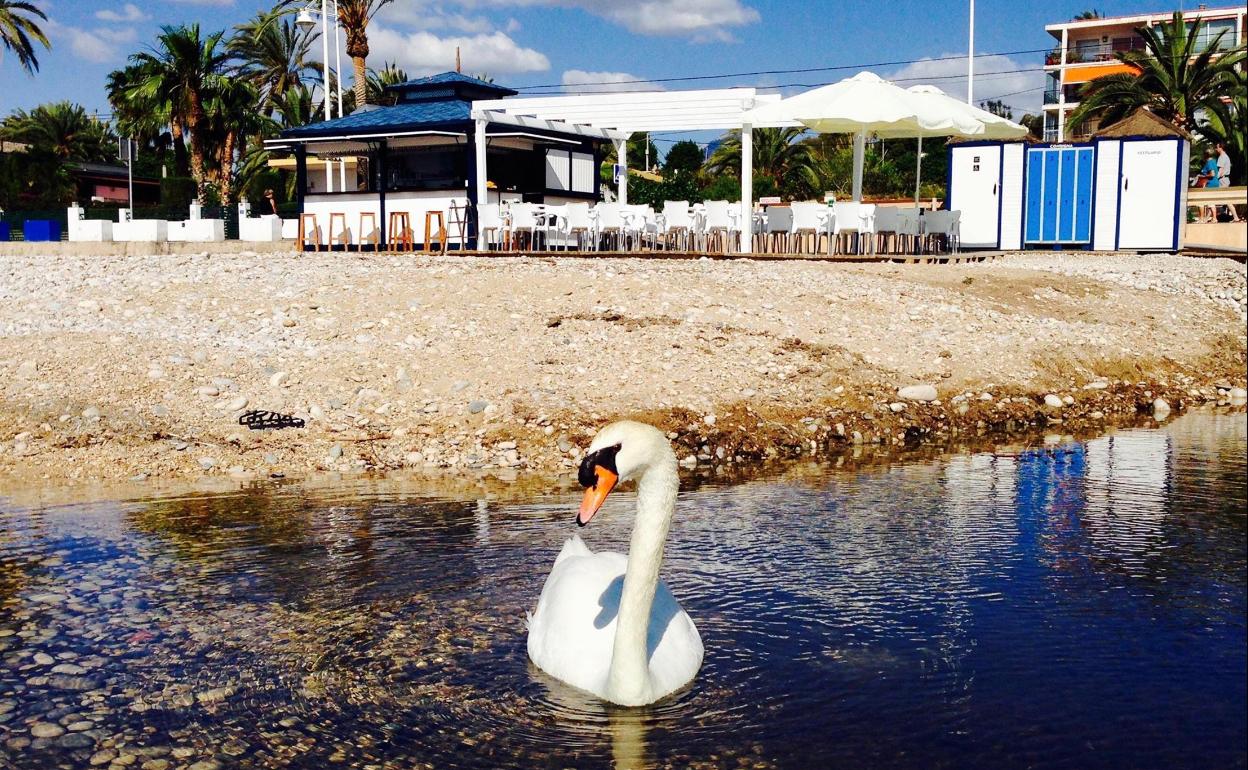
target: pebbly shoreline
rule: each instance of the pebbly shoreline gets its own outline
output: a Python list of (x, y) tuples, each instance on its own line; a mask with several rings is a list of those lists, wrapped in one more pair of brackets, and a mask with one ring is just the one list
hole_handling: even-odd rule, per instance
[[(1164, 418), (1197, 404), (1242, 404), (1245, 384), (1245, 267), (1234, 262), (1159, 256), (1019, 254), (980, 264), (918, 265), (697, 261), (260, 254), (242, 253), (121, 257), (0, 256), (0, 486), (125, 480), (297, 476), (326, 472), (500, 470), (550, 473), (573, 468), (587, 439), (607, 420), (639, 416), (669, 430), (685, 467), (743, 465), (780, 457), (819, 456), (857, 446), (943, 444), (979, 437), (1094, 430), (1144, 415)], [(303, 418), (303, 429), (251, 432), (237, 423), (247, 409), (273, 410)]]

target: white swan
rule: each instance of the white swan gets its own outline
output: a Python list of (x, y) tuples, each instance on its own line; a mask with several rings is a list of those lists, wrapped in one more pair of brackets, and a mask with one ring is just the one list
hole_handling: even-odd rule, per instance
[(628, 556), (613, 552), (593, 553), (577, 535), (568, 540), (557, 557), (529, 623), (528, 655), (539, 668), (557, 679), (618, 705), (639, 706), (654, 702), (690, 683), (701, 666), (704, 648), (696, 627), (658, 576), (665, 541), (673, 514), (678, 488), (677, 461), (669, 442), (659, 430), (644, 424), (625, 421), (609, 425), (597, 434), (581, 464), (579, 482), (587, 489), (576, 520), (579, 526), (587, 525), (617, 482), (637, 479), (637, 509)]

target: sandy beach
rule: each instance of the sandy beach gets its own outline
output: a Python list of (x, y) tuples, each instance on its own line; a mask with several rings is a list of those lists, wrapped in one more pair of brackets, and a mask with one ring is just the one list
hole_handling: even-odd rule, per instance
[[(472, 468), (556, 471), (573, 467), (589, 436), (608, 420), (639, 416), (670, 431), (685, 466), (736, 465), (782, 456), (817, 456), (857, 445), (940, 443), (963, 437), (1063, 433), (1153, 414), (1159, 399), (1175, 414), (1195, 404), (1242, 402), (1245, 379), (1245, 266), (1229, 260), (1150, 256), (1023, 254), (960, 265), (842, 264), (812, 261), (491, 258), (240, 253), (156, 256), (0, 256), (0, 479), (11, 485), (211, 476), (245, 477), (416, 469)], [(253, 431), (239, 425), (238, 417), (252, 408), (280, 412), (305, 420), (302, 429)]]

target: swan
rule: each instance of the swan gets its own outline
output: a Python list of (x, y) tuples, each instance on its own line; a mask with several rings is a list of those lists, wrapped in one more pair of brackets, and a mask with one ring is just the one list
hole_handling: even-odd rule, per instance
[(564, 544), (545, 583), (535, 610), (529, 617), (527, 651), (533, 663), (553, 677), (612, 703), (628, 707), (651, 704), (690, 683), (700, 668), (705, 650), (695, 625), (659, 577), (664, 545), (675, 507), (679, 481), (675, 454), (663, 433), (651, 426), (626, 420), (606, 426), (596, 435), (581, 463), (578, 480), (586, 490), (576, 520), (579, 527), (588, 524), (618, 482), (637, 479), (636, 513), (628, 556), (614, 552), (592, 552), (576, 534)]

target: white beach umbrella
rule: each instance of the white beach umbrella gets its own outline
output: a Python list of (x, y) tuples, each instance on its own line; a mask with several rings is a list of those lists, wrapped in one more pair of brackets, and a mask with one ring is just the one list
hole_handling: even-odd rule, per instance
[(926, 103), (929, 110), (956, 113), (966, 120), (980, 124), (983, 129), (968, 133), (957, 132), (953, 133), (891, 134), (883, 132), (876, 132), (881, 136), (907, 137), (922, 136), (973, 136), (977, 139), (997, 140), (1016, 139), (1024, 137), (1029, 133), (1027, 128), (1008, 119), (966, 103), (947, 94), (937, 87), (929, 85), (918, 85), (906, 89), (912, 96)]
[[(855, 135), (854, 154), (853, 199), (860, 200), (867, 134), (891, 138), (937, 136), (991, 137), (986, 133), (989, 125), (999, 120), (996, 116), (961, 103), (931, 87), (923, 90), (904, 89), (869, 72), (864, 72), (847, 79), (751, 110), (744, 118), (744, 122), (753, 125), (765, 125), (785, 121), (796, 121), (820, 133), (850, 133)], [(990, 122), (977, 113), (992, 117)], [(1011, 123), (1020, 130), (1025, 134), (1026, 129)]]
[(877, 132), (880, 137), (917, 137), (915, 199), (916, 207), (919, 200), (921, 180), (922, 140), (924, 136), (971, 136), (977, 139), (994, 140), (1017, 139), (1025, 137), (1029, 132), (1027, 128), (1010, 120), (974, 106), (950, 96), (937, 87), (929, 85), (917, 85), (906, 89), (914, 98), (926, 103), (928, 110), (956, 113), (979, 124), (981, 129), (973, 133), (899, 133)]

